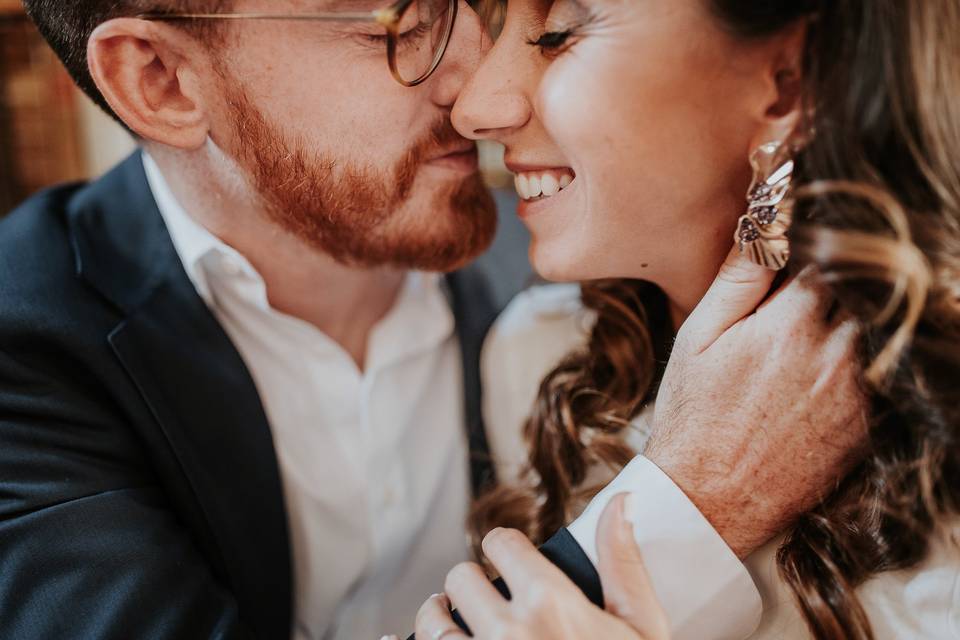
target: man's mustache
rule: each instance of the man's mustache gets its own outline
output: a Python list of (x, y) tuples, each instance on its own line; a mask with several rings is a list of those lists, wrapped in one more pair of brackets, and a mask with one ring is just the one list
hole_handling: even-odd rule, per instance
[(476, 145), (475, 142), (463, 137), (454, 127), (449, 119), (445, 118), (434, 124), (426, 135), (414, 144), (408, 158), (418, 165), (425, 161), (455, 152), (461, 152)]
[(457, 132), (449, 118), (444, 118), (433, 125), (427, 134), (414, 144), (395, 168), (395, 179), (397, 190), (397, 202), (405, 200), (409, 195), (420, 167), (424, 162), (458, 151), (463, 151), (466, 146), (475, 144)]

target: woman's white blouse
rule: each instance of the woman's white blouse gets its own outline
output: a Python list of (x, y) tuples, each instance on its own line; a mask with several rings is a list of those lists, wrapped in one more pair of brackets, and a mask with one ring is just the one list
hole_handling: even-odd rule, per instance
[[(588, 555), (596, 562), (594, 535), (600, 512), (612, 496), (626, 490), (643, 494), (644, 511), (636, 516), (635, 528), (654, 586), (670, 619), (674, 640), (719, 640), (723, 639), (784, 640), (811, 638), (788, 587), (778, 577), (775, 565), (776, 540), (740, 563), (682, 492), (653, 464), (639, 455), (569, 528)], [(516, 479), (527, 455), (521, 431), (544, 375), (571, 351), (584, 347), (595, 317), (581, 306), (578, 285), (540, 285), (521, 293), (502, 315), (492, 331), (484, 351), (484, 410), (492, 450), (501, 479)], [(926, 561), (911, 570), (880, 574), (857, 590), (879, 640), (960, 640), (960, 522), (949, 530), (935, 540)], [(625, 437), (638, 454), (646, 442), (652, 408), (648, 407)]]

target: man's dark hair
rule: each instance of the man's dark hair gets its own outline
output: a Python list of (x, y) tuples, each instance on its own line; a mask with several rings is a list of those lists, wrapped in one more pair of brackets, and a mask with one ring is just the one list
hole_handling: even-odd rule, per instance
[(78, 85), (91, 99), (108, 113), (116, 117), (97, 88), (90, 74), (87, 59), (87, 47), (90, 36), (97, 26), (113, 18), (136, 15), (147, 12), (173, 12), (182, 11), (213, 12), (225, 10), (226, 0), (24, 0), (25, 10)]

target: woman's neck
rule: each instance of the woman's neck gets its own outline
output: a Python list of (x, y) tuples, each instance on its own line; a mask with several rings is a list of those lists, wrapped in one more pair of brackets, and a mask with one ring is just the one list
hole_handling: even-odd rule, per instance
[(668, 309), (674, 333), (677, 332), (702, 299), (716, 278), (721, 267), (731, 247), (717, 245), (713, 251), (702, 254), (700, 259), (690, 262), (679, 277), (670, 281), (657, 283), (667, 297)]

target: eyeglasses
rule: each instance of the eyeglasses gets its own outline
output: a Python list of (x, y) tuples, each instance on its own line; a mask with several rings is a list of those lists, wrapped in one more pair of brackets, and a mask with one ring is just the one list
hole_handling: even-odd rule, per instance
[(399, 0), (390, 6), (368, 12), (331, 12), (294, 14), (252, 13), (232, 13), (214, 14), (192, 13), (149, 13), (136, 16), (141, 19), (161, 21), (222, 20), (330, 21), (351, 22), (374, 22), (385, 28), (386, 36), (369, 36), (373, 41), (386, 40), (389, 69), (396, 81), (406, 87), (412, 87), (422, 83), (437, 69), (448, 46), (457, 14), (458, 0)]

